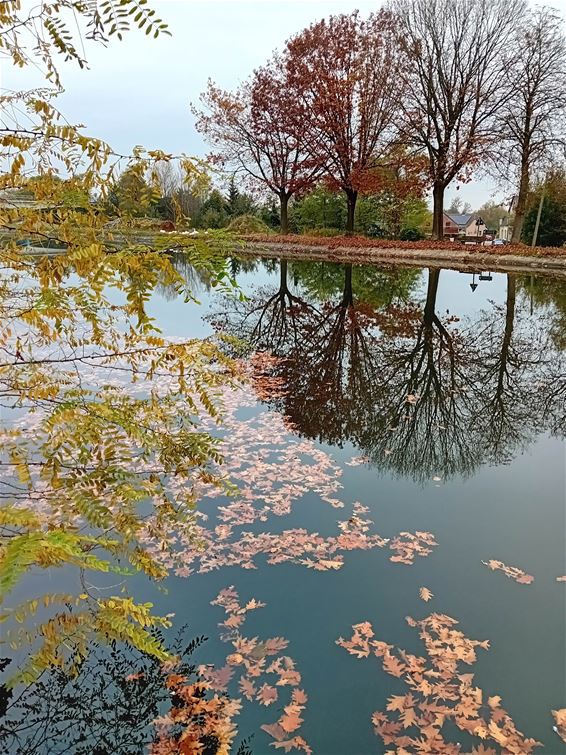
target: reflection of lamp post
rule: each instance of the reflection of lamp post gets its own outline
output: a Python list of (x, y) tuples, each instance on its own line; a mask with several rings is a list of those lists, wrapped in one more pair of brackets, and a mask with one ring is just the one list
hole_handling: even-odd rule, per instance
[(470, 287), (473, 293), (477, 289), (478, 285), (475, 281), (475, 277), (476, 273), (474, 271), (473, 274), (473, 279), (471, 284), (470, 282)]

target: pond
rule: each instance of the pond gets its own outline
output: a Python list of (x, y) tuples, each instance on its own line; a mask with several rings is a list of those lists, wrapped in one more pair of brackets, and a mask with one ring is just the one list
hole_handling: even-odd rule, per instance
[[(158, 613), (175, 615), (174, 625), (209, 638), (194, 656), (214, 688), (242, 701), (237, 743), (246, 737), (252, 753), (311, 751), (323, 755), (378, 753), (524, 753), (532, 751), (566, 753), (551, 711), (566, 708), (566, 482), (566, 281), (551, 277), (299, 261), (234, 259), (229, 266), (245, 298), (218, 293), (179, 256), (174, 263), (190, 280), (199, 302), (186, 302), (163, 286), (152, 296), (148, 308), (165, 335), (178, 339), (222, 334), (226, 351), (244, 362), (247, 380), (237, 391), (223, 391), (224, 424), (208, 428), (223, 439), (224, 471), (239, 491), (231, 496), (203, 487), (199, 504), (199, 546), (171, 533), (172, 551), (157, 553), (172, 575), (158, 586), (133, 577), (135, 596), (153, 602)], [(33, 752), (68, 752), (63, 746), (40, 749)]]

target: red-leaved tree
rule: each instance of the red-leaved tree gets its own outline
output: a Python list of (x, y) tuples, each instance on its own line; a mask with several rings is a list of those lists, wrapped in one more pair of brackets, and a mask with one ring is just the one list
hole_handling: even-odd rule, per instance
[(285, 53), (287, 74), (293, 90), (293, 105), (301, 108), (305, 116), (306, 146), (314, 162), (320, 166), (330, 187), (345, 192), (348, 206), (347, 233), (353, 233), (356, 201), (359, 194), (379, 190), (381, 186), (383, 165), (396, 136), (395, 117), (400, 91), (399, 60), (392, 16), (381, 10), (364, 21), (357, 12), (347, 15), (337, 15), (313, 24), (288, 41)]
[(201, 97), (204, 110), (195, 110), (196, 126), (214, 148), (209, 158), (214, 163), (244, 175), (254, 185), (276, 194), (280, 204), (281, 233), (288, 233), (288, 204), (291, 197), (310, 188), (321, 174), (319, 163), (305, 151), (306, 129), (307, 121), (301, 105), (290, 96), (287, 72), (280, 58), (275, 56), (267, 65), (255, 71), (251, 79), (233, 93), (223, 91), (211, 82)]

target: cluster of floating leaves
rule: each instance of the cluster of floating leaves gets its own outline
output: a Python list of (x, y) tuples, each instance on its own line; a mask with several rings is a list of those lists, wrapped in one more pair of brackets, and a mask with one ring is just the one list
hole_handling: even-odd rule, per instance
[[(312, 750), (306, 741), (298, 732), (303, 722), (302, 715), (309, 698), (301, 687), (301, 675), (291, 657), (283, 653), (289, 642), (281, 636), (261, 640), (257, 637), (245, 637), (241, 631), (249, 613), (266, 605), (253, 598), (245, 603), (241, 603), (237, 591), (231, 586), (220, 591), (211, 604), (223, 608), (226, 617), (220, 624), (222, 641), (232, 645), (223, 666), (201, 665), (196, 669), (197, 681), (191, 681), (185, 674), (179, 673), (177, 660), (166, 661), (162, 666), (172, 703), (169, 712), (154, 721), (157, 733), (149, 755), (202, 755), (214, 751), (215, 755), (228, 755), (238, 732), (235, 720), (243, 708), (242, 699), (266, 707), (274, 706), (281, 713), (276, 721), (262, 725), (262, 729), (272, 738), (271, 746), (284, 752), (299, 751), (312, 755)], [(127, 677), (125, 681), (133, 681), (140, 676), (134, 673)]]
[[(217, 501), (226, 491), (212, 484), (200, 483), (195, 493), (199, 501), (199, 509), (185, 528), (178, 525), (166, 532), (159, 528), (158, 517), (149, 518), (141, 540), (157, 561), (180, 576), (188, 576), (194, 572), (203, 573), (229, 566), (254, 569), (260, 556), (270, 564), (289, 562), (320, 571), (338, 569), (344, 564), (344, 552), (388, 547), (392, 552), (391, 561), (412, 565), (416, 556), (427, 556), (437, 544), (433, 536), (425, 532), (403, 532), (391, 539), (369, 530), (373, 522), (367, 517), (368, 508), (356, 501), (352, 506), (350, 515), (338, 521), (336, 535), (324, 536), (303, 528), (285, 529), (276, 533), (256, 529), (271, 519), (291, 514), (294, 507), (307, 495), (314, 496), (324, 504), (341, 510), (345, 505), (338, 496), (342, 471), (329, 455), (310, 440), (299, 439), (291, 433), (292, 429), (280, 414), (265, 410), (253, 413), (251, 417), (243, 418), (240, 413), (256, 406), (256, 396), (250, 386), (242, 386), (223, 395), (223, 434), (220, 450), (224, 458), (222, 472), (237, 491), (229, 502)], [(178, 484), (173, 478), (169, 484), (174, 494)]]
[[(176, 672), (176, 663), (172, 661), (165, 682), (174, 703), (167, 714), (155, 720), (156, 734), (155, 740), (150, 748), (150, 755), (204, 755), (208, 751), (207, 742), (214, 741), (216, 755), (228, 755), (237, 732), (237, 728), (234, 719), (241, 710), (241, 702), (221, 694), (209, 694), (213, 687), (204, 680), (192, 682), (185, 676)], [(181, 734), (177, 733), (181, 727)]]
[(534, 580), (534, 576), (527, 574), (521, 568), (509, 566), (500, 561), (492, 559), (486, 562), (484, 561), (481, 562), (490, 569), (494, 571), (498, 570), (503, 572), (507, 577), (521, 584), (531, 584)]
[(416, 556), (428, 556), (437, 543), (434, 537), (431, 533), (420, 531), (416, 531), (414, 534), (409, 532), (402, 532), (390, 542), (390, 548), (394, 551), (395, 555), (391, 556), (390, 561), (407, 564), (413, 564)]
[[(445, 737), (453, 726), (479, 740), (471, 751), (471, 755), (529, 755), (540, 743), (519, 731), (505, 709), (501, 707), (501, 698), (497, 695), (486, 697), (482, 689), (474, 684), (474, 675), (462, 668), (476, 663), (476, 648), (489, 649), (489, 642), (468, 639), (456, 626), (459, 622), (448, 616), (434, 613), (420, 621), (407, 617), (408, 624), (418, 630), (425, 647), (426, 657), (417, 656), (375, 638), (371, 623), (365, 622), (354, 625), (352, 637), (348, 640), (339, 637), (336, 643), (360, 659), (373, 655), (378, 658), (385, 672), (404, 681), (409, 690), (404, 694), (390, 696), (385, 711), (375, 711), (372, 717), (375, 732), (385, 744), (387, 755), (462, 755), (466, 752), (460, 743), (447, 742)], [(566, 724), (566, 711), (556, 711), (555, 716), (557, 726)]]
[[(242, 605), (236, 590), (232, 586), (222, 590), (211, 603), (224, 609), (227, 618), (219, 625), (223, 631), (220, 639), (231, 644), (232, 650), (226, 658), (226, 665), (219, 669), (200, 667), (199, 672), (213, 690), (227, 692), (230, 681), (238, 673), (238, 691), (249, 701), (268, 707), (276, 704), (282, 712), (275, 722), (262, 725), (262, 729), (272, 737), (271, 746), (286, 751), (299, 750), (311, 755), (312, 751), (304, 738), (297, 733), (303, 722), (302, 714), (307, 702), (307, 695), (300, 686), (301, 676), (292, 658), (280, 653), (288, 646), (288, 641), (282, 637), (275, 637), (263, 640), (243, 636), (240, 631), (249, 612), (265, 606), (254, 598)], [(286, 704), (282, 705), (282, 696), (287, 698)]]

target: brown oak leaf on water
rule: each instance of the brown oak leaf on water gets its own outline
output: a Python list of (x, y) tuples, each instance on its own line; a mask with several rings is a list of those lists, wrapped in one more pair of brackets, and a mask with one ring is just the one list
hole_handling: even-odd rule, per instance
[(421, 587), (419, 591), (419, 595), (422, 600), (426, 602), (430, 601), (434, 596), (432, 592), (427, 588), (425, 587)]
[(482, 561), (482, 563), (492, 570), (500, 570), (508, 577), (521, 584), (531, 584), (534, 580), (534, 576), (528, 574), (517, 567), (513, 567), (505, 565), (503, 562), (492, 559), (488, 561)]
[(552, 712), (555, 722), (554, 730), (560, 737), (566, 743), (566, 708), (558, 710), (553, 710)]
[(256, 698), (261, 704), (267, 706), (271, 704), (277, 700), (278, 694), (276, 688), (264, 683), (258, 691)]
[[(420, 621), (407, 617), (407, 623), (418, 631), (425, 648), (424, 655), (418, 656), (376, 639), (371, 623), (365, 622), (353, 626), (353, 634), (350, 640), (338, 639), (336, 643), (357, 657), (376, 656), (385, 672), (402, 680), (407, 688), (406, 693), (389, 696), (385, 711), (375, 711), (372, 717), (375, 733), (382, 741), (387, 755), (470, 755), (459, 743), (446, 740), (455, 727), (476, 739), (471, 755), (529, 755), (540, 743), (519, 731), (510, 716), (501, 705), (501, 697), (497, 695), (487, 697), (481, 688), (474, 684), (474, 674), (464, 670), (476, 662), (478, 648), (489, 649), (489, 642), (468, 639), (457, 627), (458, 621), (448, 616), (434, 613)], [(566, 729), (566, 710), (554, 712), (558, 731), (560, 725)]]

